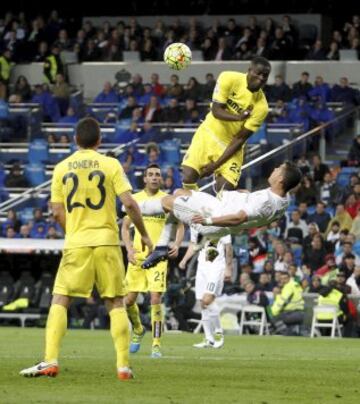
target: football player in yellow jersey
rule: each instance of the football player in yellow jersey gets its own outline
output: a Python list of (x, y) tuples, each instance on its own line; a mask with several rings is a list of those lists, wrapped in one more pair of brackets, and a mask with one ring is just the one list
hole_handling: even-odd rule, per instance
[(224, 71), (219, 76), (213, 94), (211, 110), (198, 128), (194, 135), (190, 146), (182, 162), (183, 176), (183, 187), (189, 189), (197, 189), (197, 180), (215, 173), (217, 190), (223, 189), (235, 189), (239, 180), (244, 154), (244, 147), (248, 138), (260, 128), (268, 113), (268, 105), (262, 89), (267, 82), (271, 69), (269, 61), (262, 57), (255, 57), (252, 61), (247, 73)]
[(59, 370), (58, 361), (60, 345), (67, 328), (67, 310), (73, 297), (89, 297), (95, 284), (100, 295), (104, 300), (110, 316), (110, 329), (117, 356), (117, 374), (121, 381), (133, 378), (128, 359), (129, 341), (128, 317), (124, 305), (124, 297), (127, 293), (125, 285), (125, 270), (119, 242), (119, 231), (116, 219), (116, 196), (120, 198), (128, 214), (141, 235), (141, 243), (151, 251), (152, 245), (141, 216), (137, 202), (131, 196), (132, 189), (120, 163), (114, 158), (104, 156), (96, 151), (101, 141), (99, 124), (92, 118), (85, 118), (77, 124), (75, 138), (79, 150), (56, 165), (53, 175), (51, 189), (52, 210), (55, 218), (65, 231), (65, 241), (63, 255), (54, 284), (53, 297), (46, 325), (45, 356), (43, 361), (36, 365), (20, 372), (22, 376), (56, 376)]
[[(126, 285), (128, 290), (128, 294), (126, 298), (126, 303), (128, 315), (133, 327), (133, 334), (130, 347), (130, 353), (136, 353), (140, 348), (141, 340), (145, 333), (145, 329), (141, 323), (138, 307), (136, 301), (139, 292), (150, 292), (151, 298), (152, 348), (151, 357), (156, 358), (161, 357), (161, 349), (160, 351), (163, 318), (161, 301), (162, 295), (166, 290), (167, 267), (168, 263), (166, 259), (147, 271), (140, 267), (146, 258), (146, 254), (141, 251), (141, 238), (139, 232), (135, 229), (134, 240), (132, 243), (130, 228), (132, 221), (127, 215), (123, 221), (121, 232), (128, 254), (129, 262), (126, 277)], [(159, 200), (168, 194), (160, 190), (162, 183), (161, 168), (156, 164), (150, 164), (145, 170), (143, 179), (145, 185), (144, 189), (133, 196), (137, 202), (141, 202), (151, 200)], [(158, 242), (166, 221), (166, 214), (144, 217), (144, 221), (146, 229), (154, 245)], [(184, 227), (182, 223), (178, 228), (175, 241), (167, 253), (170, 258), (174, 258), (178, 255), (178, 251), (184, 235)]]

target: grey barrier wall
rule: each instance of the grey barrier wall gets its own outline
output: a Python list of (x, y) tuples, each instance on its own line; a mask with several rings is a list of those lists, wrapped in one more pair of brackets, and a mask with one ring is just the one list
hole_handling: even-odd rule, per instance
[[(76, 85), (82, 85), (84, 88), (84, 94), (86, 98), (93, 98), (101, 91), (105, 81), (116, 82), (115, 76), (117, 72), (123, 69), (132, 74), (137, 73), (141, 74), (144, 79), (144, 83), (150, 81), (151, 74), (155, 72), (159, 74), (162, 83), (169, 83), (170, 76), (175, 73), (179, 75), (181, 83), (186, 83), (191, 76), (196, 77), (200, 82), (204, 83), (206, 73), (212, 73), (217, 77), (220, 72), (226, 70), (233, 70), (246, 72), (249, 65), (249, 61), (233, 62), (193, 62), (189, 68), (179, 72), (171, 70), (162, 62), (134, 62), (130, 63), (118, 62), (98, 62), (68, 65), (68, 71), (70, 83)], [(306, 61), (292, 62), (272, 61), (272, 72), (269, 80), (269, 84), (273, 84), (276, 73), (284, 75), (286, 81), (291, 84), (297, 81), (302, 71), (308, 71), (310, 74), (310, 81), (314, 82), (315, 76), (319, 74), (323, 76), (325, 81), (334, 84), (338, 82), (340, 77), (347, 76), (353, 85), (360, 85), (360, 61), (356, 62), (318, 62)], [(43, 67), (43, 63), (33, 63), (26, 65), (16, 65), (12, 73), (11, 81), (14, 82), (19, 75), (25, 75), (32, 85), (44, 82), (44, 77), (42, 71)]]

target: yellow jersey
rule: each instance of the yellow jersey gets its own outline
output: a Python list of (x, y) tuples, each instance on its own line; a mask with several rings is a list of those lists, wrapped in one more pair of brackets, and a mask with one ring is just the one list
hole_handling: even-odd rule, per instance
[(72, 248), (111, 245), (119, 245), (119, 229), (117, 224), (116, 203), (116, 197), (127, 191), (131, 192), (132, 188), (122, 167), (118, 160), (103, 155), (92, 149), (83, 149), (74, 153), (69, 157), (57, 164), (54, 170), (51, 187), (51, 203), (63, 203), (66, 211), (66, 227), (64, 248)]
[(219, 75), (213, 94), (212, 100), (217, 103), (226, 104), (226, 108), (228, 112), (238, 115), (241, 111), (247, 109), (250, 105), (254, 106), (249, 118), (243, 121), (225, 121), (215, 118), (211, 111), (207, 115), (202, 125), (209, 131), (221, 140), (228, 142), (232, 140), (234, 136), (244, 127), (249, 130), (255, 132), (260, 128), (268, 113), (268, 104), (265, 95), (261, 89), (256, 92), (252, 92), (247, 89), (247, 83), (246, 74), (238, 72), (226, 71)]
[[(152, 216), (143, 216), (145, 227), (153, 244), (156, 245), (160, 237), (160, 235), (164, 227), (166, 219), (165, 213), (160, 215)], [(134, 194), (133, 197), (137, 202), (141, 202), (146, 200), (159, 199), (169, 194), (159, 190), (155, 195), (149, 195), (143, 190), (139, 192)], [(141, 236), (137, 229), (135, 229), (134, 240), (133, 244), (135, 249), (137, 250), (136, 258), (139, 260), (145, 260), (148, 253), (147, 251), (142, 252)]]

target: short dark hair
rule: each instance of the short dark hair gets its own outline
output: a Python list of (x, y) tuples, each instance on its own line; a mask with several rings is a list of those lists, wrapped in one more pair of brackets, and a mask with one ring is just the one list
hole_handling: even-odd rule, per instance
[(301, 75), (305, 75), (309, 77), (309, 73), (306, 71), (305, 71), (301, 73)]
[(251, 64), (254, 65), (262, 65), (271, 68), (271, 65), (269, 61), (265, 58), (260, 56), (257, 56), (251, 59)]
[(76, 137), (77, 143), (80, 147), (85, 148), (91, 148), (96, 145), (100, 138), (100, 127), (98, 122), (95, 118), (87, 117), (79, 121), (76, 127)]
[(160, 166), (158, 164), (154, 163), (151, 164), (150, 164), (145, 168), (144, 172), (144, 176), (148, 175), (147, 174), (147, 171), (152, 168), (155, 168), (161, 170)]
[(285, 192), (288, 192), (299, 184), (302, 178), (302, 173), (301, 171), (295, 163), (290, 161), (286, 161), (285, 163), (285, 167), (283, 171), (283, 187)]

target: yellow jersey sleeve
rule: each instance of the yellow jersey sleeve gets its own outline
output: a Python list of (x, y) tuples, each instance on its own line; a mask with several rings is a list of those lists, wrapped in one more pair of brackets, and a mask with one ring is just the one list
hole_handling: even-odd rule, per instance
[(245, 122), (244, 127), (249, 130), (253, 132), (259, 131), (258, 130), (263, 123), (268, 113), (268, 107), (267, 102), (263, 99), (262, 99), (255, 103), (254, 108), (250, 116)]
[(54, 203), (64, 203), (63, 187), (61, 173), (59, 169), (59, 166), (56, 166), (54, 170), (53, 175), (51, 186), (51, 202)]
[(232, 74), (229, 72), (222, 72), (219, 76), (216, 83), (213, 93), (213, 94), (212, 100), (217, 103), (226, 104), (233, 82), (232, 78)]
[(132, 191), (132, 188), (128, 179), (119, 161), (118, 161), (114, 159), (115, 168), (114, 171), (113, 180), (113, 184), (116, 195), (120, 195), (125, 192), (130, 191)]

